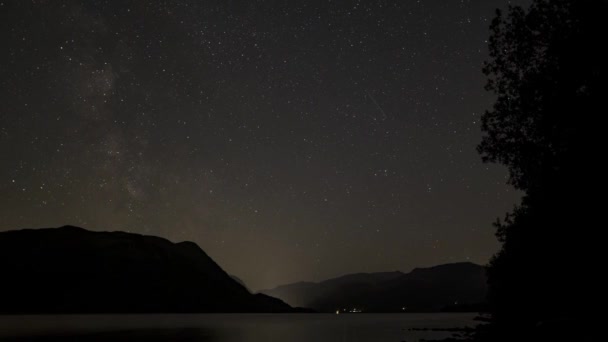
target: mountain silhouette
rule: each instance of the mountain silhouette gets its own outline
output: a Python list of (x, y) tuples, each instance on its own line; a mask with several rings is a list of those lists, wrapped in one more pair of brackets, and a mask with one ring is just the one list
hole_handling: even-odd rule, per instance
[(54, 313), (144, 313), (177, 312), (291, 312), (296, 311), (281, 300), (262, 294), (252, 294), (217, 265), (199, 246), (192, 242), (173, 243), (163, 238), (122, 232), (92, 232), (79, 227), (66, 226), (59, 228), (14, 230), (0, 233), (0, 267), (2, 278), (0, 285), (0, 313), (11, 314)]
[(418, 268), (407, 274), (401, 272), (363, 273), (347, 275), (317, 283), (311, 282), (300, 282), (281, 286), (260, 292), (283, 300), (290, 305), (308, 307), (321, 312), (349, 311), (357, 308), (365, 312), (434, 312), (468, 307), (478, 308), (480, 303), (484, 302), (487, 289), (485, 271), (484, 267), (471, 263), (454, 263), (427, 268)]
[(243, 280), (236, 276), (231, 274), (230, 277), (235, 281), (241, 285), (246, 289), (251, 292), (251, 291), (248, 287)]

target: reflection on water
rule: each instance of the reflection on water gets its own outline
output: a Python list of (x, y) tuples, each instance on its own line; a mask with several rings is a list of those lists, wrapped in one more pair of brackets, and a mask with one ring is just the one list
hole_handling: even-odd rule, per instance
[(209, 332), (201, 329), (193, 328), (188, 328), (184, 329), (148, 329), (86, 333), (81, 333), (57, 332), (46, 335), (35, 334), (31, 335), (23, 334), (16, 336), (0, 337), (0, 340), (9, 342), (14, 341), (48, 342), (71, 341), (96, 342), (107, 341), (153, 342), (178, 341), (212, 341), (217, 340), (212, 337)]
[(248, 341), (255, 342), (282, 341), (315, 341), (324, 342), (355, 341), (362, 342), (381, 341), (394, 342), (444, 338), (450, 336), (448, 332), (423, 330), (412, 331), (411, 328), (424, 328), (435, 329), (474, 326), (474, 314), (445, 314), (355, 314), (339, 315), (317, 314), (208, 314), (186, 315), (79, 315), (27, 316), (0, 316), (0, 341), (32, 341), (36, 342), (73, 341), (95, 342), (100, 341), (191, 341), (202, 342), (206, 341), (219, 342)]

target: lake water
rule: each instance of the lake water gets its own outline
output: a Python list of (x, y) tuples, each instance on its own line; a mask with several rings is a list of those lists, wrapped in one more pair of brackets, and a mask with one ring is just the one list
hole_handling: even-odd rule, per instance
[(343, 341), (370, 342), (385, 342), (418, 341), (422, 339), (436, 339), (449, 337), (451, 333), (440, 331), (413, 331), (412, 328), (426, 328), (433, 329), (469, 327), (475, 327), (475, 314), (466, 313), (412, 314), (398, 314), (202, 314), (132, 315), (102, 315), (0, 316), (0, 341), (158, 341), (201, 341), (224, 342), (242, 341), (259, 342), (283, 342), (287, 341), (300, 342), (339, 342)]

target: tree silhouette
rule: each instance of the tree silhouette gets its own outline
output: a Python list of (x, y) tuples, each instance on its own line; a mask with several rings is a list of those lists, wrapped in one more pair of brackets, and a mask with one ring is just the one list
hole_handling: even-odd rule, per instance
[(497, 236), (503, 247), (491, 261), (488, 271), (493, 329), (500, 332), (491, 340), (513, 340), (525, 334), (541, 334), (542, 327), (557, 321), (578, 322), (587, 304), (593, 301), (592, 291), (588, 290), (592, 245), (590, 237), (594, 232), (594, 218), (600, 215), (588, 190), (599, 186), (600, 177), (593, 163), (597, 160), (598, 140), (604, 128), (598, 123), (606, 94), (606, 63), (608, 59), (605, 51), (606, 31), (602, 23), (608, 7), (605, 0), (535, 0), (527, 11), (520, 7), (510, 7), (505, 16), (499, 10), (492, 24), (489, 43), (490, 57), (483, 70), (488, 79), (486, 88), (497, 96), (494, 106), (482, 118), (483, 138), (478, 149), (484, 161), (504, 164), (509, 169), (509, 183), (524, 193), (522, 201), (504, 220), (496, 222)]

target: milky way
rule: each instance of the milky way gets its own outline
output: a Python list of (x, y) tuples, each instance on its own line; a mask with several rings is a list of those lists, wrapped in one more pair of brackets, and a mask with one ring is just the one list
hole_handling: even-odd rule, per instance
[(475, 149), (481, 138), (479, 118), (492, 102), (492, 95), (485, 92), (481, 66), (487, 55), (488, 28), (496, 7), (507, 7), (507, 0), (389, 1), (0, 1), (0, 103), (0, 230), (73, 224), (93, 230), (119, 230), (163, 236), (173, 241), (194, 240), (227, 271), (238, 276), (255, 289), (301, 280), (318, 280), (346, 273), (397, 270), (465, 260), (483, 263), (497, 250), (492, 222), (515, 205), (520, 196), (506, 185), (506, 169), (482, 163)]

